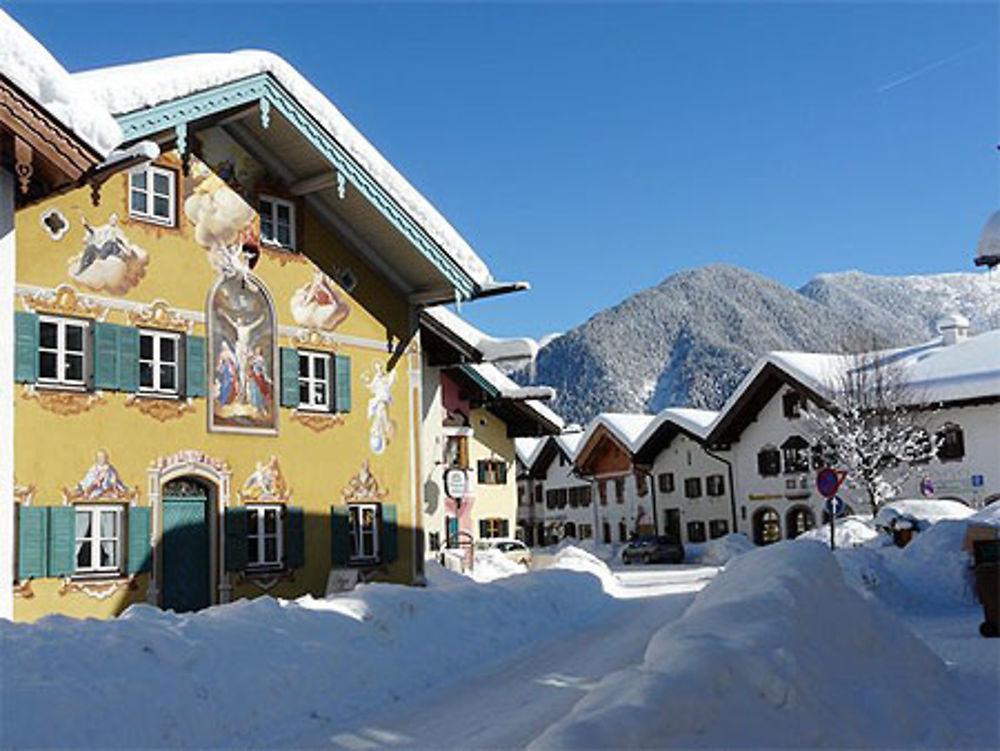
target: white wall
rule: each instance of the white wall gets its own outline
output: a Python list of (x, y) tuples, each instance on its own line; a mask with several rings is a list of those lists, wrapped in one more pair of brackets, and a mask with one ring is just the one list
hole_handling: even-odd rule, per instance
[(15, 275), (14, 176), (5, 169), (0, 169), (0, 618), (13, 619), (13, 564), (14, 534), (13, 468), (14, 456), (13, 440), (14, 434), (14, 335), (13, 324)]

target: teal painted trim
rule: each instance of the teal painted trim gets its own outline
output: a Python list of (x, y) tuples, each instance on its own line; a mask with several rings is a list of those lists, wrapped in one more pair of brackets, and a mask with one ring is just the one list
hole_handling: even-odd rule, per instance
[(289, 92), (268, 73), (263, 73), (196, 93), (147, 109), (116, 117), (127, 142), (246, 104), (268, 102), (262, 109), (262, 120), (269, 119), (271, 107), (280, 111), (314, 147), (320, 151), (340, 174), (367, 198), (392, 225), (411, 242), (432, 265), (447, 278), (462, 298), (471, 299), (479, 290), (477, 284), (427, 233), (369, 173), (297, 101)]
[(460, 364), (459, 369), (468, 376), (487, 392), (486, 393), (492, 397), (496, 398), (501, 396), (500, 391), (485, 379), (473, 368), (466, 364)]

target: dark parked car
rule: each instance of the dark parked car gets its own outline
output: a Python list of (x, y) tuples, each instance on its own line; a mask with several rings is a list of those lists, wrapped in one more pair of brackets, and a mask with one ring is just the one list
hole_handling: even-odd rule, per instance
[(652, 536), (643, 536), (632, 539), (622, 551), (622, 562), (627, 565), (638, 562), (645, 563), (681, 563), (684, 559), (684, 549), (682, 544), (669, 537), (663, 536), (656, 537)]

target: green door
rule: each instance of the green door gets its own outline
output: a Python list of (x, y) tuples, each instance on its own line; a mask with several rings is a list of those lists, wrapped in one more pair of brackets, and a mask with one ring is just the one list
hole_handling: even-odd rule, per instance
[(162, 608), (180, 612), (197, 610), (209, 606), (211, 602), (209, 555), (208, 499), (206, 495), (187, 494), (178, 496), (165, 496), (163, 504), (163, 577)]

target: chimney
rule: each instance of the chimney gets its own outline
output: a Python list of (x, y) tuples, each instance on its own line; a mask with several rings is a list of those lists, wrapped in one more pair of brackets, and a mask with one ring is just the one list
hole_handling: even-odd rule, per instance
[(970, 325), (969, 320), (957, 312), (943, 316), (938, 322), (936, 327), (941, 335), (943, 345), (950, 346), (967, 339)]

